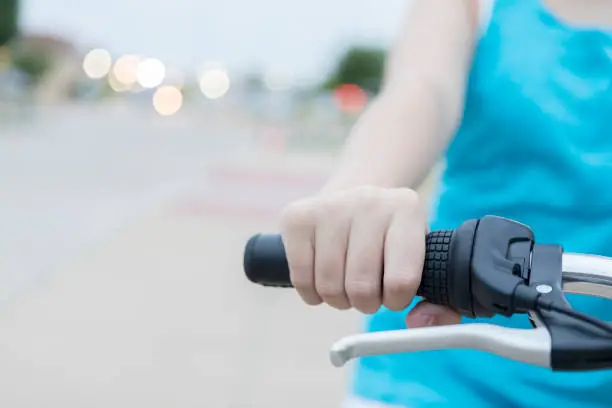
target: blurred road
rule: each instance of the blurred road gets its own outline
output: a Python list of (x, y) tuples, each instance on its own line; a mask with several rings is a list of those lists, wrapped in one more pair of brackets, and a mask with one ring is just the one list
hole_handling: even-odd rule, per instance
[(117, 227), (191, 187), (195, 176), (203, 171), (207, 163), (223, 152), (240, 153), (240, 149), (248, 148), (248, 139), (238, 143), (226, 131), (223, 137), (216, 137), (206, 123), (190, 117), (170, 120), (116, 106), (103, 108), (81, 107), (49, 109), (39, 112), (25, 112), (30, 116), (0, 130), (0, 223), (3, 227), (0, 236), (0, 265), (21, 273), (0, 278), (0, 302), (10, 297), (9, 291), (22, 285), (68, 253), (106, 236)]
[(191, 112), (167, 119), (117, 106), (46, 109), (21, 122), (0, 125), (0, 302), (0, 407), (131, 407), (338, 407), (349, 370), (332, 368), (327, 359), (328, 348), (336, 338), (357, 330), (357, 315), (303, 306), (292, 291), (259, 288), (245, 282), (241, 267), (243, 245), (252, 232), (275, 230), (276, 215), (284, 202), (314, 192), (331, 167), (333, 156), (278, 155), (259, 152), (249, 131), (241, 127), (219, 129), (218, 123)]

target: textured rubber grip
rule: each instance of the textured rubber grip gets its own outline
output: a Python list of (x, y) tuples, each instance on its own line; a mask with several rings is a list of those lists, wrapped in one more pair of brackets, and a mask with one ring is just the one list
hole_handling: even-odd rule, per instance
[(443, 305), (449, 305), (449, 282), (448, 271), (450, 264), (450, 254), (451, 244), (454, 234), (454, 230), (440, 230), (431, 232), (426, 236), (426, 246), (425, 259), (421, 283), (419, 288), (417, 294), (432, 303)]
[[(250, 281), (264, 286), (279, 287), (292, 287), (284, 246), (280, 235), (267, 235), (259, 234), (252, 237), (246, 245), (244, 256), (244, 271)], [(453, 230), (442, 230), (429, 233), (426, 238), (426, 249), (425, 260), (421, 284), (418, 290), (417, 294), (433, 303), (444, 305), (449, 305), (449, 286), (448, 271), (450, 263), (451, 244), (454, 236)]]

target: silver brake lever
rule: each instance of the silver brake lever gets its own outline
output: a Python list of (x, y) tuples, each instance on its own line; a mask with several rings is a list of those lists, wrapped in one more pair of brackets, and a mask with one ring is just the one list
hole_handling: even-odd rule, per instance
[(490, 352), (500, 356), (521, 362), (544, 367), (551, 367), (551, 336), (545, 328), (527, 329), (512, 329), (489, 324), (462, 324), (458, 325), (367, 333), (348, 336), (336, 342), (331, 348), (330, 357), (332, 364), (337, 367), (341, 367), (352, 359), (365, 356), (430, 350), (453, 349), (472, 349)]

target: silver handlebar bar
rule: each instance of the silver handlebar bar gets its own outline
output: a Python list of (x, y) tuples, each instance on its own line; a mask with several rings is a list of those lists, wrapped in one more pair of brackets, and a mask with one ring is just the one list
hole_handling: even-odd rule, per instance
[[(552, 343), (549, 331), (543, 327), (536, 314), (531, 315), (536, 327), (535, 329), (512, 329), (489, 324), (471, 324), (369, 333), (347, 336), (336, 342), (331, 348), (330, 357), (332, 364), (339, 368), (352, 359), (365, 356), (430, 350), (451, 349), (474, 349), (493, 353), (513, 360), (544, 367), (550, 367)], [(584, 254), (564, 253), (562, 257), (562, 281), (564, 293), (588, 295), (612, 300), (612, 258)]]
[(563, 292), (570, 294), (578, 294), (594, 296), (608, 299), (612, 299), (612, 258), (592, 255), (569, 253), (564, 253), (562, 259), (563, 263), (562, 268)]

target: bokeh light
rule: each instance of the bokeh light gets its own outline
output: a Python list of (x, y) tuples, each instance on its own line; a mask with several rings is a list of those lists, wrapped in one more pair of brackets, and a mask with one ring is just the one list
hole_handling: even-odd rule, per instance
[(183, 104), (183, 95), (180, 89), (174, 86), (165, 85), (158, 88), (153, 95), (153, 105), (156, 112), (163, 116), (169, 116), (178, 112), (181, 108)]
[(230, 79), (227, 73), (222, 69), (209, 69), (202, 73), (199, 79), (199, 84), (201, 92), (209, 99), (217, 99), (222, 97), (230, 90)]
[(160, 85), (164, 80), (166, 73), (166, 67), (161, 60), (154, 58), (147, 58), (138, 62), (136, 77), (138, 84), (144, 88), (154, 88)]
[(339, 108), (344, 112), (358, 112), (364, 109), (367, 103), (367, 94), (362, 88), (357, 85), (351, 84), (344, 84), (337, 87), (334, 91), (334, 98)]
[(112, 73), (118, 82), (129, 87), (137, 82), (137, 78), (138, 67), (141, 59), (135, 55), (125, 55), (117, 59), (113, 67)]
[(127, 85), (119, 81), (111, 71), (108, 76), (108, 83), (111, 89), (116, 92), (125, 92), (130, 90), (130, 85)]
[(105, 77), (109, 73), (112, 66), (112, 58), (109, 52), (104, 49), (94, 49), (89, 51), (84, 58), (82, 68), (87, 76), (92, 79), (99, 79)]

